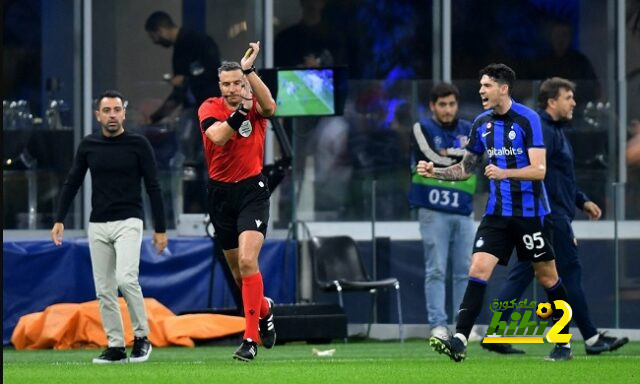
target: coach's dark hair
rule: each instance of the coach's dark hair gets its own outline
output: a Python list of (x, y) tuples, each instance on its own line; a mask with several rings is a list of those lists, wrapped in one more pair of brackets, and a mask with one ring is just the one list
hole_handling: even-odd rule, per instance
[(431, 103), (435, 103), (439, 98), (446, 97), (453, 94), (457, 102), (459, 99), (459, 92), (458, 88), (454, 85), (450, 83), (442, 82), (444, 83), (439, 83), (433, 86), (430, 92), (429, 99)]
[(509, 89), (509, 93), (511, 93), (516, 77), (515, 71), (506, 65), (499, 63), (492, 63), (480, 70), (479, 75), (480, 78), (485, 75), (491, 78), (500, 84), (504, 84), (508, 85)]
[(156, 11), (150, 15), (147, 19), (145, 23), (145, 30), (149, 32), (156, 32), (160, 27), (171, 28), (176, 26), (171, 17), (166, 12), (160, 11)]
[(105, 90), (105, 91), (101, 93), (97, 99), (95, 100), (94, 105), (95, 110), (97, 111), (99, 110), (102, 99), (107, 98), (118, 98), (120, 99), (122, 103), (124, 108), (126, 108), (126, 102), (123, 95), (118, 91), (114, 90)]
[(237, 70), (243, 71), (241, 66), (238, 62), (232, 61), (222, 61), (221, 65), (218, 69), (218, 75), (222, 74), (220, 72)]
[(552, 77), (542, 82), (539, 89), (538, 100), (538, 107), (541, 109), (546, 109), (547, 105), (548, 99), (556, 99), (559, 95), (561, 89), (566, 89), (564, 90), (575, 92), (575, 83), (567, 79), (559, 77)]

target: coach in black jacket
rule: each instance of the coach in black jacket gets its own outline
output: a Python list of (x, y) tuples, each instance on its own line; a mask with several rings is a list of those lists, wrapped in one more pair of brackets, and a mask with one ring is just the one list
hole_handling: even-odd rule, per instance
[[(123, 125), (126, 114), (124, 97), (119, 92), (111, 90), (101, 94), (96, 103), (95, 116), (102, 129), (85, 137), (80, 143), (71, 169), (62, 189), (51, 237), (55, 245), (61, 246), (64, 232), (63, 221), (75, 196), (82, 185), (88, 170), (91, 174), (91, 213), (87, 230), (94, 284), (99, 304), (102, 325), (106, 334), (108, 347), (92, 362), (100, 364), (130, 362), (140, 363), (148, 360), (153, 347), (148, 338), (150, 330), (142, 292), (138, 279), (143, 228), (142, 180), (151, 203), (155, 230), (153, 241), (157, 251), (161, 253), (167, 244), (164, 209), (153, 150), (149, 142), (144, 136), (128, 132)], [(126, 301), (134, 335), (133, 349), (128, 359), (125, 350), (125, 331), (118, 298), (118, 290)]]

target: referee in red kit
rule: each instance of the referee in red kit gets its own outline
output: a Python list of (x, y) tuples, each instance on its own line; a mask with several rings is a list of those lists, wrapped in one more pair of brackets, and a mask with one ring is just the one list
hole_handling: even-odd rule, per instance
[(260, 42), (252, 43), (240, 63), (224, 61), (218, 69), (221, 96), (205, 100), (198, 111), (209, 177), (207, 203), (212, 224), (228, 264), (237, 283), (241, 288), (246, 326), (242, 343), (232, 357), (242, 361), (252, 361), (257, 354), (257, 342), (259, 338), (265, 348), (271, 348), (275, 343), (276, 333), (274, 328), (272, 311), (273, 301), (263, 296), (263, 282), (258, 263), (258, 256), (264, 241), (269, 218), (270, 192), (268, 188), (267, 177), (262, 174), (267, 118), (274, 114), (276, 105), (270, 91), (255, 71), (254, 62), (260, 50)]

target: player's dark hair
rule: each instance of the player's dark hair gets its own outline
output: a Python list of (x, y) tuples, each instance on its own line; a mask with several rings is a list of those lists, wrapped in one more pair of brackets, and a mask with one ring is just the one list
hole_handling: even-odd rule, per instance
[(242, 67), (241, 66), (238, 62), (232, 61), (223, 61), (218, 69), (218, 75), (225, 71), (231, 71), (238, 70), (242, 71)]
[(145, 23), (145, 30), (149, 32), (156, 32), (160, 27), (171, 28), (176, 26), (171, 17), (166, 12), (160, 11), (156, 11), (150, 15), (147, 19)]
[(504, 84), (508, 85), (509, 89), (509, 93), (511, 93), (516, 77), (515, 71), (506, 65), (501, 63), (492, 63), (485, 67), (479, 71), (479, 77), (482, 78), (482, 76), (486, 75), (491, 78), (495, 81), (500, 84)]
[(101, 93), (97, 99), (95, 100), (94, 105), (95, 110), (97, 111), (99, 110), (101, 101), (105, 98), (118, 98), (120, 99), (122, 103), (124, 108), (126, 108), (126, 102), (123, 95), (118, 91), (114, 90), (105, 90), (105, 91)]
[(564, 90), (575, 92), (575, 83), (567, 79), (559, 77), (552, 77), (542, 82), (540, 86), (539, 91), (537, 102), (540, 109), (545, 109), (547, 105), (549, 99), (556, 99), (559, 95), (561, 89), (566, 89)]
[(454, 85), (450, 83), (442, 82), (444, 83), (439, 83), (433, 86), (430, 92), (429, 99), (431, 103), (435, 103), (439, 98), (446, 97), (453, 94), (457, 102), (459, 99), (459, 92), (458, 88)]

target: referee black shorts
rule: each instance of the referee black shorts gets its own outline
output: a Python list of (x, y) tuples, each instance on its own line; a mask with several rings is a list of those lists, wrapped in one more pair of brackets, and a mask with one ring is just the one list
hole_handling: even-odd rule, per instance
[(238, 248), (238, 238), (240, 233), (249, 230), (261, 232), (265, 237), (269, 219), (270, 193), (266, 176), (260, 174), (235, 183), (228, 183), (216, 181), (209, 179), (207, 200), (209, 213), (215, 232), (216, 238), (224, 250), (228, 250)]
[(548, 216), (542, 217), (509, 217), (488, 215), (483, 218), (477, 231), (474, 243), (473, 253), (480, 252), (490, 253), (499, 259), (499, 264), (506, 266), (515, 246), (519, 260), (527, 260), (533, 262), (547, 261), (556, 259), (552, 244), (553, 229), (552, 223)]

